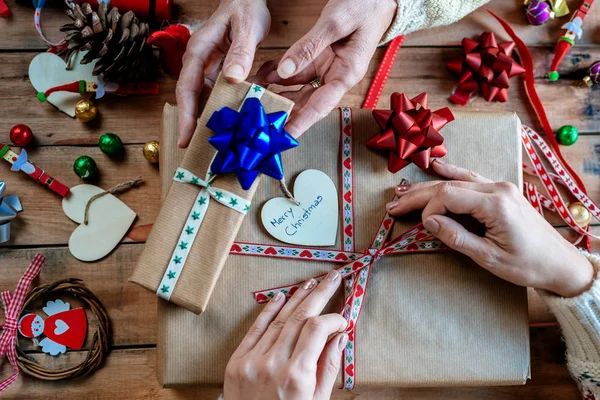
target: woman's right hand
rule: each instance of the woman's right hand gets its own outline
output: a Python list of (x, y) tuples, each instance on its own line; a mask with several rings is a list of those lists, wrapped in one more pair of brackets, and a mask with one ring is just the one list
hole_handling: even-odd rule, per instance
[(187, 147), (195, 130), (198, 113), (198, 99), (205, 85), (205, 75), (208, 86), (212, 86), (210, 81), (215, 79), (221, 69), (225, 77), (231, 82), (237, 83), (245, 80), (249, 76), (257, 46), (266, 36), (270, 28), (270, 14), (266, 5), (266, 0), (222, 0), (218, 8), (215, 12), (189, 40), (183, 59), (183, 66), (176, 88), (178, 107), (179, 133), (179, 147)]
[[(390, 214), (398, 216), (414, 210), (423, 209), (422, 217), (425, 228), (451, 248), (465, 254), (484, 268), (501, 278), (518, 285), (544, 289), (566, 297), (579, 295), (590, 287), (594, 276), (594, 270), (591, 264), (572, 244), (567, 241), (527, 202), (515, 185), (508, 183), (496, 183), (473, 172), (436, 160), (431, 164), (435, 172), (451, 181), (437, 181), (401, 186), (395, 189), (399, 199), (387, 205)], [(450, 213), (470, 215), (485, 226), (486, 230), (484, 237), (476, 235), (454, 220), (444, 214)]]

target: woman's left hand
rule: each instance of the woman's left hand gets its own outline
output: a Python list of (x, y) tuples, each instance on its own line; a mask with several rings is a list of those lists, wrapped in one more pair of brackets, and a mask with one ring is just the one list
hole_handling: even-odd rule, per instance
[[(315, 123), (326, 116), (339, 102), (345, 93), (359, 82), (364, 76), (378, 44), (394, 18), (397, 5), (396, 0), (330, 0), (323, 10), (319, 19), (313, 28), (303, 37), (290, 47), (278, 64), (273, 61), (265, 63), (259, 71), (256, 80), (263, 84), (273, 83), (286, 86), (305, 85), (301, 90), (280, 93), (296, 102), (296, 107), (286, 128), (294, 137), (298, 137)], [(318, 76), (322, 87), (314, 88), (309, 82)]]

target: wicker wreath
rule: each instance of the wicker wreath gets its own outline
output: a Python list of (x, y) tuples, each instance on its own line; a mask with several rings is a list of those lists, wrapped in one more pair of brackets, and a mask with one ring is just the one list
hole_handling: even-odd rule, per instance
[(100, 367), (110, 350), (110, 322), (105, 308), (96, 296), (78, 279), (68, 278), (34, 288), (28, 294), (25, 300), (23, 309), (36, 300), (41, 298), (54, 296), (60, 294), (68, 294), (84, 302), (94, 314), (98, 321), (98, 328), (94, 336), (88, 353), (84, 361), (77, 365), (62, 369), (56, 370), (49, 369), (41, 365), (17, 346), (17, 360), (20, 370), (27, 374), (40, 379), (54, 381), (87, 376)]

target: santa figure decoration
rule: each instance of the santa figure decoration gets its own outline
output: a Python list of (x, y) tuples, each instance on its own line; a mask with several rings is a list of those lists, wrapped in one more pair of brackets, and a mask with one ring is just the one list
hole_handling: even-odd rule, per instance
[(22, 336), (29, 338), (36, 338), (43, 334), (46, 337), (39, 341), (39, 345), (44, 353), (54, 356), (66, 352), (67, 347), (74, 350), (80, 350), (85, 340), (87, 332), (87, 318), (83, 308), (70, 309), (70, 304), (58, 299), (54, 301), (49, 301), (42, 310), (49, 316), (45, 320), (37, 314), (27, 314), (19, 320), (19, 331)]

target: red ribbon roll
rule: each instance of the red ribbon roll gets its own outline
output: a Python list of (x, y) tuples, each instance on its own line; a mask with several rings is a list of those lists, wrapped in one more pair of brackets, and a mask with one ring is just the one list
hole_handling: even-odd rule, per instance
[(508, 98), (507, 90), (510, 85), (509, 79), (525, 72), (524, 68), (511, 57), (515, 44), (511, 42), (497, 43), (495, 36), (492, 32), (484, 32), (478, 40), (463, 39), (462, 44), (465, 54), (446, 63), (449, 70), (460, 77), (458, 84), (451, 96), (450, 100), (459, 105), (465, 105), (475, 92), (479, 91), (488, 102), (493, 101), (507, 102)]
[(429, 166), (431, 157), (443, 157), (448, 151), (443, 143), (444, 139), (438, 132), (447, 124), (455, 119), (448, 107), (433, 112), (428, 109), (427, 93), (423, 93), (411, 99), (405, 94), (393, 93), (391, 97), (391, 110), (373, 110), (373, 116), (383, 131), (374, 136), (366, 142), (366, 146), (388, 154), (388, 170), (394, 174), (412, 162), (420, 168), (426, 170)]

